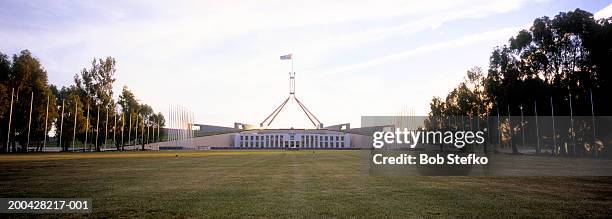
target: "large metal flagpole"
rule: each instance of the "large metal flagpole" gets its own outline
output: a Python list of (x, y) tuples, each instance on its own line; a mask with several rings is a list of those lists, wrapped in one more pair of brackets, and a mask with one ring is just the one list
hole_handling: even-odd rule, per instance
[(127, 138), (128, 144), (126, 145), (131, 145), (131, 130), (132, 126), (131, 113), (129, 107), (128, 108), (128, 113), (129, 113), (128, 117), (129, 121), (128, 132), (128, 140)]
[(84, 146), (83, 150), (89, 149), (88, 148), (88, 144), (87, 140), (88, 140), (89, 122), (89, 105), (87, 105), (86, 123), (85, 138)]
[(515, 153), (513, 143), (512, 137), (513, 133), (512, 129), (511, 114), (510, 107), (509, 105), (507, 106), (508, 112), (508, 116), (507, 114), (508, 119), (509, 133), (509, 143), (511, 148), (513, 148), (513, 153)]
[(185, 122), (186, 124), (186, 117), (185, 110), (181, 105), (180, 110), (180, 119), (181, 141), (181, 145), (185, 144), (186, 136), (186, 127)]
[[(171, 128), (172, 122), (172, 106), (170, 105), (168, 105), (168, 120), (169, 128)], [(172, 135), (172, 131), (169, 129), (168, 128), (167, 136), (167, 140), (170, 141), (172, 140), (171, 133)]]
[(49, 94), (47, 97), (47, 101), (45, 121), (44, 137), (43, 142), (43, 151), (46, 147), (47, 133), (48, 124), (47, 120), (48, 122), (48, 117), (49, 101)]
[(592, 120), (593, 138), (593, 149), (595, 158), (597, 158), (598, 148), (596, 148), (596, 135), (594, 111), (593, 96), (592, 89), (590, 89), (590, 96), (591, 106)]
[(168, 127), (168, 131), (167, 135), (168, 141), (172, 141), (173, 137), (172, 136), (173, 133), (172, 128), (173, 120), (172, 109), (172, 105), (169, 105), (168, 122), (169, 126)]
[(178, 106), (174, 105), (176, 106), (173, 106), (173, 138), (177, 147), (179, 146), (179, 142), (177, 141), (181, 140), (179, 138), (179, 120), (180, 118), (178, 112)]
[(107, 107), (106, 110), (105, 126), (104, 143), (104, 149), (106, 150), (107, 141), (108, 137), (107, 139), (108, 131), (108, 113), (109, 111)]
[(291, 53), (280, 57), (281, 60), (285, 60), (290, 59), (291, 61), (291, 72), (289, 72), (289, 95), (287, 99), (281, 104), (269, 115), (260, 123), (260, 127), (264, 127), (264, 125), (269, 126), (273, 122), (276, 117), (283, 109), (287, 102), (291, 99), (296, 101), (302, 110), (317, 129), (322, 128), (322, 123), (307, 109), (305, 105), (300, 102), (295, 95), (295, 79), (294, 64), (294, 60)]
[(525, 136), (524, 121), (523, 106), (522, 104), (520, 105), (521, 121), (522, 138), (522, 147), (525, 147)]
[(97, 151), (99, 150), (98, 146), (99, 134), (99, 116), (100, 108), (98, 105), (97, 110), (97, 116), (96, 129), (95, 146), (95, 150)]
[(186, 130), (186, 126), (185, 124), (186, 120), (185, 115), (185, 108), (184, 108), (181, 106), (180, 108), (181, 118), (180, 122), (181, 121), (180, 125), (181, 129), (181, 145), (184, 144), (185, 144), (185, 139), (187, 139), (186, 134), (187, 134)]
[(553, 155), (558, 155), (556, 140), (555, 120), (554, 115), (554, 110), (553, 99), (552, 97), (550, 98), (551, 110), (552, 125), (553, 129), (553, 147), (554, 145), (553, 151)]
[(149, 143), (151, 137), (150, 128), (151, 128), (148, 120), (147, 122), (147, 143)]
[(116, 136), (117, 128), (116, 130), (117, 117), (117, 113), (114, 108), (113, 112), (114, 110), (114, 117), (113, 132), (113, 144), (115, 145), (117, 144), (116, 140)]
[(121, 144), (120, 144), (122, 149), (123, 149), (124, 143), (124, 135), (125, 119), (125, 113), (122, 113), (121, 116), (122, 125), (121, 130)]
[(190, 146), (190, 132), (189, 128), (190, 118), (190, 111), (185, 106), (184, 111), (184, 127), (185, 139), (184, 144)]
[(74, 121), (73, 136), (72, 147), (72, 151), (74, 151), (75, 147), (76, 134), (76, 130), (77, 124), (76, 126), (78, 111), (78, 103), (75, 97), (75, 110)]
[(33, 106), (33, 94), (34, 92), (32, 90), (31, 96), (30, 109), (29, 114), (28, 127), (27, 140), (25, 148), (25, 152), (27, 152), (29, 148), (30, 139), (31, 127), (32, 112)]
[(138, 143), (138, 134), (139, 122), (138, 124), (139, 120), (139, 115), (137, 112), (136, 117), (136, 119), (135, 126), (136, 124), (135, 131), (136, 132), (134, 145), (135, 146), (137, 147)]
[(176, 140), (177, 144), (177, 147), (180, 146), (182, 139), (182, 112), (180, 106), (176, 106), (175, 108), (176, 120), (176, 132), (175, 134), (177, 138)]
[(177, 147), (181, 145), (180, 141), (182, 141), (182, 125), (181, 127), (182, 117), (181, 110), (180, 106), (175, 106), (175, 127), (176, 145)]
[(172, 139), (174, 142), (175, 146), (178, 146), (178, 128), (177, 124), (178, 122), (177, 107), (178, 106), (174, 105), (172, 107)]
[(172, 133), (172, 137), (174, 142), (177, 147), (178, 145), (178, 139), (179, 141), (178, 135), (179, 131), (178, 130), (178, 109), (176, 105), (172, 106), (172, 115), (173, 119), (172, 124), (173, 128)]
[(169, 123), (168, 130), (168, 141), (171, 141), (175, 138), (172, 136), (174, 133), (175, 132), (171, 129), (175, 126), (173, 126), (174, 118), (172, 115), (172, 105), (168, 105), (168, 125)]
[(502, 145), (502, 141), (501, 124), (500, 115), (499, 106), (497, 106), (497, 117), (498, 139), (498, 145), (500, 149)]
[(183, 144), (188, 145), (189, 141), (188, 136), (189, 138), (188, 130), (188, 126), (189, 120), (188, 115), (188, 111), (186, 107), (185, 106), (182, 110), (183, 116), (183, 123), (182, 121), (183, 127)]
[(194, 146), (195, 148), (194, 136), (195, 138), (195, 133), (193, 128), (194, 124), (194, 116), (195, 116), (193, 111), (190, 110), (190, 127), (189, 125), (190, 133), (190, 140), (193, 148)]
[(143, 114), (142, 122), (141, 137), (141, 144), (144, 144), (144, 138), (145, 132), (144, 134), (145, 120), (144, 116)]
[(7, 133), (7, 140), (6, 147), (5, 149), (7, 153), (9, 152), (10, 138), (10, 130), (12, 119), (13, 99), (14, 101), (14, 88), (12, 88), (11, 99), (9, 115), (9, 119)]
[(176, 105), (174, 105), (171, 107), (172, 113), (172, 140), (176, 147), (177, 146), (178, 146), (177, 140), (178, 142), (178, 136), (177, 121), (178, 119), (177, 114), (177, 110)]
[(62, 146), (62, 142), (63, 128), (64, 112), (65, 104), (64, 106), (64, 101), (66, 100), (62, 99), (62, 112), (60, 126), (59, 139), (59, 143), (60, 151), (63, 151), (64, 148)]
[(536, 121), (535, 122), (536, 128), (537, 146), (536, 150), (536, 154), (539, 154), (540, 152), (540, 144), (539, 129), (539, 125), (537, 107), (537, 101), (538, 100), (534, 101), (534, 105), (535, 117)]
[(570, 111), (570, 127), (571, 131), (572, 143), (573, 156), (576, 156), (576, 145), (575, 139), (574, 120), (573, 116), (572, 97), (571, 92), (569, 89), (569, 85), (568, 87), (568, 95)]
[(180, 117), (181, 119), (179, 112), (180, 114), (180, 110), (179, 106), (175, 105), (173, 108), (174, 116), (174, 137), (177, 148), (178, 147), (180, 143), (178, 142), (181, 140), (180, 137)]
[(194, 123), (194, 115), (193, 111), (190, 110), (190, 122), (189, 126), (190, 144), (193, 146), (191, 147), (195, 147), (195, 143), (193, 137), (194, 139), (194, 131), (193, 127)]

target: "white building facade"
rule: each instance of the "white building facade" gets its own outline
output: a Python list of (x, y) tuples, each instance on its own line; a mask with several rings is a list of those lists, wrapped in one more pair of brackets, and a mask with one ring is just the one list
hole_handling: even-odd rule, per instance
[(342, 132), (317, 129), (318, 130), (290, 129), (274, 129), (272, 130), (254, 130), (241, 132), (234, 135), (234, 147), (243, 148), (293, 148), (316, 149), (334, 149), (351, 148), (350, 134)]

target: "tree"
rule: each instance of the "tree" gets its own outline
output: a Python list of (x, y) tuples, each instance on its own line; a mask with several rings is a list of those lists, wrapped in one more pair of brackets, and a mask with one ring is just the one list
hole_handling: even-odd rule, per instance
[[(2, 83), (5, 90), (14, 89), (15, 95), (11, 128), (11, 146), (15, 152), (17, 150), (16, 143), (18, 142), (20, 146), (19, 150), (24, 152), (28, 151), (25, 147), (28, 142), (32, 145), (41, 145), (44, 138), (48, 133), (44, 133), (44, 125), (37, 124), (45, 124), (45, 119), (52, 122), (57, 117), (57, 113), (53, 110), (49, 110), (48, 117), (46, 112), (47, 102), (47, 97), (49, 97), (49, 108), (54, 109), (56, 105), (47, 79), (47, 73), (36, 58), (27, 50), (22, 50), (19, 55), (14, 55), (12, 63), (8, 66), (6, 56), (2, 55), (0, 63), (0, 77), (4, 82)], [(30, 130), (28, 130), (28, 125), (31, 113), (32, 116)], [(2, 100), (3, 110), (5, 112), (6, 100)], [(2, 116), (2, 118), (6, 118), (7, 113)], [(29, 109), (32, 104), (32, 110)]]
[(0, 148), (2, 152), (5, 152), (8, 145), (6, 145), (6, 140), (7, 134), (2, 130), (7, 130), (8, 124), (8, 116), (10, 105), (10, 96), (12, 91), (8, 87), (10, 71), (11, 71), (11, 63), (7, 55), (0, 52), (0, 94), (4, 94), (0, 96), (0, 145), (3, 145)]
[[(551, 98), (556, 105), (554, 109), (556, 116), (570, 115), (570, 100), (572, 115), (591, 115), (591, 94), (600, 94), (592, 97), (596, 104), (595, 115), (601, 115), (612, 110), (612, 103), (605, 94), (612, 93), (612, 51), (612, 17), (595, 21), (591, 13), (577, 9), (569, 12), (561, 12), (552, 19), (545, 17), (535, 19), (532, 26), (527, 30), (522, 30), (508, 40), (508, 44), (497, 47), (492, 51), (486, 76), (478, 69), (472, 69), (468, 72), (465, 80), (449, 93), (444, 101), (437, 97), (432, 99), (430, 117), (445, 115), (500, 115), (505, 116), (522, 114), (527, 115), (551, 115), (551, 107), (548, 103)], [(573, 132), (585, 135), (590, 131), (588, 126), (578, 122), (576, 126), (578, 130), (559, 130), (563, 135)], [(500, 125), (509, 130), (520, 130), (524, 126), (508, 121)], [(518, 152), (516, 145), (511, 144), (514, 152)], [(540, 103), (537, 108), (538, 112), (534, 112), (536, 103)], [(581, 139), (586, 139), (586, 136), (577, 136)]]
[(145, 140), (145, 132), (148, 126), (152, 125), (150, 118), (150, 117), (153, 113), (152, 109), (149, 105), (145, 104), (141, 104), (143, 105), (140, 105), (138, 114), (139, 118), (141, 118), (142, 123), (137, 124), (137, 127), (139, 127), (139, 130), (142, 130), (142, 138), (141, 142), (142, 150), (145, 150), (145, 145), (148, 141), (148, 139)]
[[(114, 58), (108, 57), (105, 59), (98, 59), (94, 58), (89, 69), (82, 69), (79, 76), (78, 74), (74, 76), (74, 80), (80, 94), (81, 101), (87, 106), (90, 106), (91, 113), (89, 118), (91, 127), (88, 129), (93, 131), (97, 127), (100, 134), (92, 135), (90, 139), (94, 139), (94, 145), (96, 145), (96, 151), (100, 151), (100, 146), (108, 136), (104, 136), (105, 132), (100, 131), (104, 127), (94, 123), (100, 122), (102, 124), (108, 123), (106, 115), (108, 110), (109, 118), (113, 118), (115, 105), (113, 98), (113, 93), (112, 88), (115, 81), (114, 74), (116, 71), (115, 66), (116, 62)], [(94, 138), (98, 136), (101, 138)]]
[[(58, 134), (58, 141), (61, 134), (61, 144), (60, 146), (62, 151), (68, 151), (69, 147), (71, 147), (72, 143), (78, 139), (84, 140), (84, 138), (86, 119), (85, 113), (86, 111), (85, 106), (81, 100), (78, 89), (73, 85), (69, 87), (63, 87), (56, 95), (58, 106), (56, 110), (59, 114), (61, 120), (62, 102), (64, 103), (63, 125), (58, 119), (55, 123), (55, 130), (61, 130), (62, 132)], [(75, 134), (77, 139), (72, 138)], [(76, 118), (76, 126), (75, 123), (75, 116)]]
[[(127, 86), (124, 86), (120, 95), (118, 103), (121, 107), (122, 114), (123, 114), (126, 121), (125, 123), (126, 127), (124, 127), (124, 131), (133, 132), (136, 130), (138, 124), (136, 124), (136, 117), (140, 110), (140, 106), (134, 94), (129, 90)], [(137, 136), (129, 134), (124, 137), (128, 137), (127, 142), (132, 142), (130, 141)], [(129, 125), (131, 120), (131, 126)]]
[[(38, 60), (28, 50), (23, 50), (17, 55), (13, 55), (11, 60), (6, 55), (0, 52), (0, 96), (0, 138), (4, 153), (9, 146), (15, 152), (19, 146), (19, 151), (26, 151), (25, 144), (35, 145), (40, 151), (42, 143), (49, 131), (51, 126), (55, 126), (56, 138), (61, 140), (60, 148), (65, 152), (75, 141), (85, 142), (86, 130), (90, 132), (86, 139), (94, 139), (97, 151), (99, 152), (101, 143), (109, 137), (104, 134), (122, 136), (122, 129), (115, 126), (114, 118), (116, 114), (118, 121), (116, 125), (121, 126), (121, 114), (126, 115), (124, 119), (132, 119), (132, 127), (126, 127), (126, 131), (130, 128), (134, 130), (142, 125), (135, 122), (137, 115), (144, 119), (145, 125), (164, 123), (163, 116), (153, 114), (153, 109), (147, 105), (140, 105), (131, 91), (125, 87), (120, 97), (121, 112), (117, 112), (112, 90), (115, 80), (114, 75), (116, 71), (114, 58), (96, 59), (94, 58), (89, 69), (84, 69), (74, 76), (74, 85), (67, 86), (60, 89), (48, 83), (47, 73)], [(8, 120), (12, 90), (14, 90), (13, 110), (9, 145), (5, 145), (8, 131)], [(30, 111), (30, 105), (32, 105), (32, 117), (30, 134), (28, 139), (28, 126)], [(99, 134), (94, 132), (95, 127), (99, 128)], [(119, 150), (119, 141), (114, 142)], [(87, 108), (91, 110), (87, 118)], [(47, 119), (47, 127), (45, 130), (45, 119)], [(100, 124), (96, 124), (98, 115)], [(96, 108), (100, 107), (99, 116)], [(49, 106), (47, 117), (47, 102)], [(109, 131), (103, 130), (108, 126)], [(89, 127), (86, 125), (89, 118)], [(33, 102), (31, 99), (33, 93)]]
[(164, 134), (162, 133), (158, 133), (163, 131), (162, 127), (166, 126), (165, 125), (165, 119), (162, 113), (160, 112), (156, 113), (158, 114), (152, 114), (149, 119), (150, 123), (154, 126), (152, 127), (158, 129), (158, 132), (156, 136), (154, 136), (160, 138), (158, 139), (152, 139), (155, 141), (159, 140)]

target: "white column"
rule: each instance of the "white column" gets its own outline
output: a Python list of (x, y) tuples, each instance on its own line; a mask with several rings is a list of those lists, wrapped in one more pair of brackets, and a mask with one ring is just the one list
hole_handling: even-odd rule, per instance
[(48, 132), (47, 131), (48, 125), (47, 120), (48, 122), (48, 117), (49, 101), (49, 96), (48, 94), (47, 99), (46, 111), (45, 120), (45, 125), (44, 134), (43, 147), (43, 151), (46, 146), (46, 141)]
[(64, 110), (64, 99), (62, 99), (62, 109), (60, 125), (59, 139), (59, 143), (60, 151), (63, 151), (62, 142), (61, 142), (63, 131), (63, 126)]
[(29, 151), (28, 150), (30, 140), (31, 122), (32, 117), (33, 101), (33, 91), (31, 94), (30, 108), (29, 115), (28, 125), (27, 142), (25, 148), (25, 152)]

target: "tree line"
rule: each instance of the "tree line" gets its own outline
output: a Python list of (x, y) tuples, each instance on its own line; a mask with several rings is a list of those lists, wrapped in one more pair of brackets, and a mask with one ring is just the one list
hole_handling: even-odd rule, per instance
[[(468, 70), (463, 81), (450, 91), (445, 98), (434, 97), (430, 103), (430, 118), (441, 118), (455, 116), (464, 116), (482, 118), (493, 116), (573, 116), (585, 116), (590, 117), (607, 116), (612, 109), (612, 103), (608, 95), (612, 93), (612, 18), (595, 19), (592, 13), (579, 9), (573, 11), (562, 12), (551, 18), (545, 16), (535, 19), (531, 27), (520, 31), (509, 39), (507, 44), (494, 48), (490, 56), (488, 70), (477, 67)], [(505, 124), (510, 131), (520, 131), (521, 127)], [(575, 135), (577, 128), (571, 120), (572, 129), (567, 132)], [(596, 121), (591, 125), (583, 127), (585, 131), (596, 126)], [(547, 138), (551, 139), (561, 134), (556, 132)], [(611, 139), (592, 139), (595, 141), (606, 142)], [(603, 130), (610, 130), (610, 127), (603, 127)], [(513, 144), (513, 152), (517, 145)]]
[[(144, 150), (144, 144), (159, 140), (160, 132), (165, 125), (165, 119), (161, 112), (155, 113), (149, 105), (139, 102), (136, 97), (125, 85), (117, 101), (113, 96), (113, 85), (115, 81), (116, 61), (112, 56), (102, 59), (93, 58), (90, 68), (84, 68), (74, 75), (74, 84), (60, 88), (48, 82), (48, 74), (37, 58), (32, 55), (28, 50), (23, 50), (19, 54), (15, 54), (10, 58), (5, 54), (0, 52), (0, 138), (1, 152), (26, 152), (30, 150), (42, 151), (43, 147), (49, 145), (55, 145), (60, 147), (63, 152), (74, 148), (99, 151), (108, 145), (115, 146), (118, 150), (122, 150), (124, 145), (141, 144)], [(55, 133), (53, 139), (49, 138), (50, 133)]]

